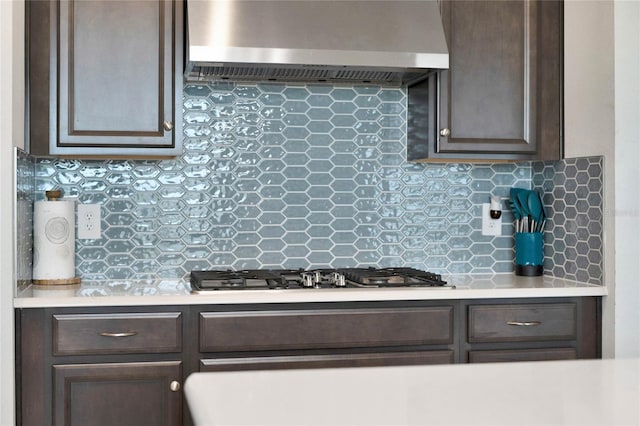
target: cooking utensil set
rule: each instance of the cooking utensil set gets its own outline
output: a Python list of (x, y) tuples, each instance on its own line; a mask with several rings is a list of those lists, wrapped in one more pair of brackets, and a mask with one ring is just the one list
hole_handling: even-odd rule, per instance
[(545, 214), (541, 195), (539, 192), (522, 188), (511, 188), (508, 203), (514, 215), (516, 232), (542, 232), (547, 218)]

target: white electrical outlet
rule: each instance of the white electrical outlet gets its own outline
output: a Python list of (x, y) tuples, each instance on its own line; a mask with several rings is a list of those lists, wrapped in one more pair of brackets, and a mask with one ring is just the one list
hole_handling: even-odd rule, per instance
[(502, 222), (502, 217), (496, 219), (490, 218), (490, 204), (485, 202), (482, 206), (482, 235), (489, 236), (499, 236), (503, 234), (501, 234)]
[(78, 204), (77, 209), (78, 220), (77, 227), (77, 239), (101, 239), (101, 208), (100, 204)]

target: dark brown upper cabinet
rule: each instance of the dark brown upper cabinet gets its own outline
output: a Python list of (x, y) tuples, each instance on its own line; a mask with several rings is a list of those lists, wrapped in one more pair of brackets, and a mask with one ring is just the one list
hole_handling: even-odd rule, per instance
[(434, 73), (430, 78), (408, 89), (408, 160), (556, 160), (562, 158), (563, 38), (563, 3), (559, 1), (516, 0), (510, 1), (476, 1), (454, 0), (441, 2), (441, 11), (450, 57), (450, 70)]
[(105, 156), (176, 156), (182, 151), (183, 1), (147, 0), (119, 1), (100, 0), (84, 1), (62, 0), (53, 2), (30, 1), (27, 5), (28, 62), (29, 140), (31, 154), (42, 155)]

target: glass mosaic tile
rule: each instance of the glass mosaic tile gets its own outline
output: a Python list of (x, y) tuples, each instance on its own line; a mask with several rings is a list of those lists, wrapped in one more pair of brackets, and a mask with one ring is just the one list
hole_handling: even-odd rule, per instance
[[(406, 163), (406, 90), (371, 86), (346, 87), (326, 85), (240, 84), (225, 82), (205, 84), (187, 84), (184, 88), (184, 154), (172, 160), (70, 160), (19, 156), (18, 183), (24, 197), (41, 200), (43, 191), (57, 185), (83, 203), (103, 204), (103, 239), (77, 241), (77, 274), (88, 279), (187, 278), (190, 269), (266, 267), (411, 266), (443, 273), (470, 272), (511, 272), (513, 268), (513, 216), (505, 210), (502, 237), (481, 236), (480, 204), (488, 202), (491, 194), (507, 197), (511, 186), (541, 189), (549, 216), (545, 234), (545, 273), (599, 283), (602, 278), (602, 161), (599, 157), (551, 162), (482, 164), (452, 163)], [(30, 216), (19, 217), (18, 227), (30, 228)], [(22, 257), (29, 257), (27, 237), (22, 240)], [(30, 275), (30, 259), (24, 261), (23, 276)]]
[[(32, 276), (33, 238), (33, 211), (36, 181), (35, 178), (35, 160), (22, 150), (16, 148), (14, 156), (14, 165), (16, 177), (14, 182), (15, 186), (14, 190), (15, 194), (15, 250), (16, 256), (15, 269), (16, 285), (18, 293), (31, 282)], [(45, 166), (46, 171), (41, 172), (41, 176), (46, 175), (51, 176), (55, 174), (55, 169)]]

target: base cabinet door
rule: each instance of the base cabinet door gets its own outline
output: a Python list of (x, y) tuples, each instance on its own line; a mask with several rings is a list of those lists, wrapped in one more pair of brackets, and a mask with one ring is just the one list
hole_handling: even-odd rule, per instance
[(85, 364), (53, 365), (54, 380), (53, 425), (60, 426), (170, 426), (181, 424), (182, 418), (182, 393), (180, 389), (182, 374), (182, 366), (180, 361), (159, 362)]

